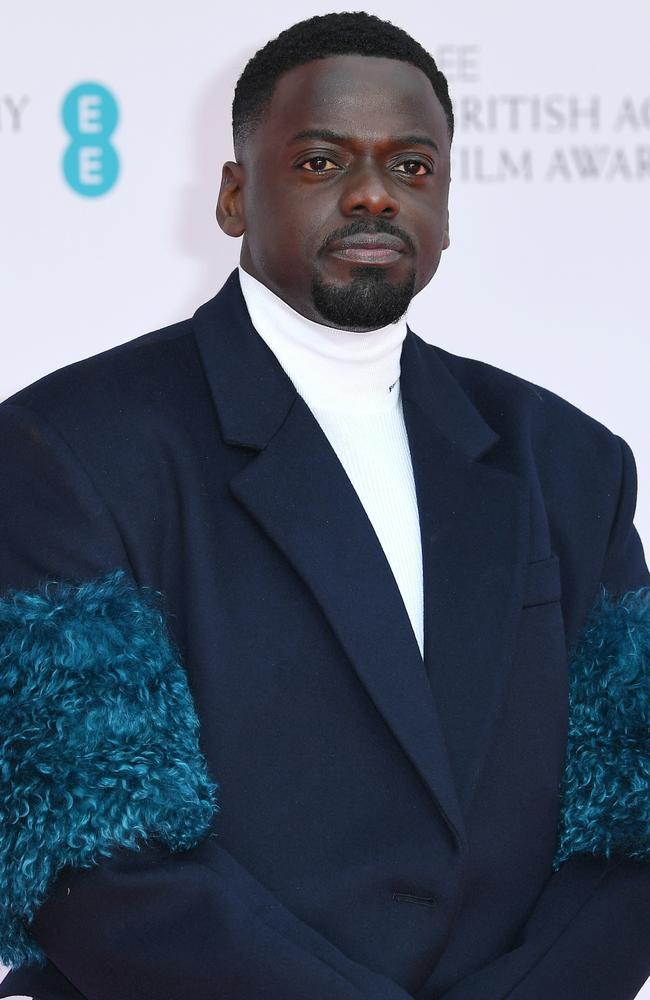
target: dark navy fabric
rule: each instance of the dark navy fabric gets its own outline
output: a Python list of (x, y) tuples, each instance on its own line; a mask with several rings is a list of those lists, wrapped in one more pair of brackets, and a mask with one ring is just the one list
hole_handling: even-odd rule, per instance
[(35, 590), (45, 579), (89, 581), (122, 566), (133, 582), (161, 591), (169, 630), (185, 664), (201, 725), (201, 745), (220, 796), (211, 836), (196, 849), (173, 856), (158, 849), (118, 854), (89, 872), (63, 871), (31, 930), (50, 960), (47, 968), (14, 970), (0, 989), (0, 995), (33, 994), (43, 1000), (408, 1000), (628, 1000), (650, 974), (650, 864), (575, 854), (552, 873), (567, 728), (569, 654), (603, 585), (615, 596), (650, 584), (641, 542), (633, 525), (637, 480), (632, 452), (620, 437), (551, 392), (491, 366), (429, 346), (409, 329), (402, 349), (401, 386), (420, 514), (426, 606), (424, 663), (387, 560), (358, 497), (316, 419), (251, 323), (235, 269), (217, 295), (188, 320), (62, 369), (17, 393), (0, 406), (0, 589)]

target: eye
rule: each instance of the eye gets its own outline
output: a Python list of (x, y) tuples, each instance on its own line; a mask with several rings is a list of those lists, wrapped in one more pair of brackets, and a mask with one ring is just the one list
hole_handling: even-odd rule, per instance
[(323, 156), (312, 156), (307, 160), (298, 165), (302, 168), (305, 168), (310, 165), (307, 172), (320, 173), (330, 172), (324, 168), (326, 164), (330, 164), (334, 169), (338, 169), (337, 165), (330, 160)]
[[(416, 167), (415, 171), (408, 169), (403, 170), (408, 176), (424, 176), (429, 173), (432, 173), (432, 169), (429, 163), (421, 160), (413, 159), (408, 159), (397, 165), (399, 167), (404, 166), (405, 168), (410, 167)], [(420, 168), (424, 168), (421, 172), (417, 172)]]

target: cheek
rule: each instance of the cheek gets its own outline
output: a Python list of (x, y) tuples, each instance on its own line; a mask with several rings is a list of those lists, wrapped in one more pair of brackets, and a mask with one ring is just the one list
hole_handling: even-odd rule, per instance
[(419, 244), (417, 290), (424, 288), (435, 274), (439, 266), (445, 242), (444, 231), (444, 224), (435, 223), (427, 231), (422, 233)]
[(289, 191), (286, 186), (274, 187), (270, 185), (254, 193), (247, 208), (250, 221), (249, 244), (266, 258), (281, 261), (287, 258), (293, 261), (293, 266), (300, 266), (301, 260), (305, 253), (313, 248), (315, 226), (314, 207), (308, 199), (302, 197), (302, 192)]
[(423, 259), (422, 263), (426, 266), (428, 262), (438, 257), (444, 247), (446, 239), (447, 217), (447, 210), (446, 205), (440, 205), (427, 216), (427, 225), (423, 224), (421, 215), (419, 222), (419, 241), (420, 253)]

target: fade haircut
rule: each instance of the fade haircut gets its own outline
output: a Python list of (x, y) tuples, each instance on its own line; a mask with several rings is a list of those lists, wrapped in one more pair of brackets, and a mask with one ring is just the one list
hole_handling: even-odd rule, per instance
[(286, 72), (300, 65), (329, 56), (350, 54), (393, 58), (412, 64), (424, 72), (429, 79), (445, 113), (450, 140), (453, 138), (454, 116), (446, 78), (438, 69), (433, 57), (406, 32), (389, 22), (367, 12), (345, 12), (313, 16), (286, 29), (256, 52), (247, 63), (236, 84), (232, 109), (232, 122), (234, 149), (237, 159), (246, 140), (251, 136), (269, 108), (277, 81)]

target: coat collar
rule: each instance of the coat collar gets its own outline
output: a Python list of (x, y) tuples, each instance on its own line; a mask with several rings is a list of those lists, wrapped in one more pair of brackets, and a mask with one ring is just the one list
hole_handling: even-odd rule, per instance
[(273, 354), (251, 324), (235, 269), (215, 297), (196, 311), (193, 327), (225, 442), (252, 450), (251, 461), (230, 482), (231, 492), (282, 551), (312, 592), (375, 705), (430, 792), (458, 847), (466, 843), (465, 822), (506, 687), (521, 599), (528, 540), (528, 493), (520, 477), (479, 461), (500, 441), (436, 352), (409, 329), (402, 348), (401, 379), (404, 416), (411, 452), (420, 518), (425, 596), (425, 656), (423, 662), (396, 583), (367, 515), (325, 434)]
[[(192, 319), (226, 443), (264, 449), (283, 421), (296, 398), (296, 389), (271, 350), (256, 332), (251, 322), (241, 290), (238, 272), (235, 268), (215, 297), (199, 308)], [(408, 328), (402, 349), (400, 385), (403, 399), (411, 399), (438, 430), (470, 458), (478, 458), (498, 440), (498, 435), (486, 422), (436, 353)], [(244, 389), (253, 387), (263, 385), (264, 391), (248, 396)]]

